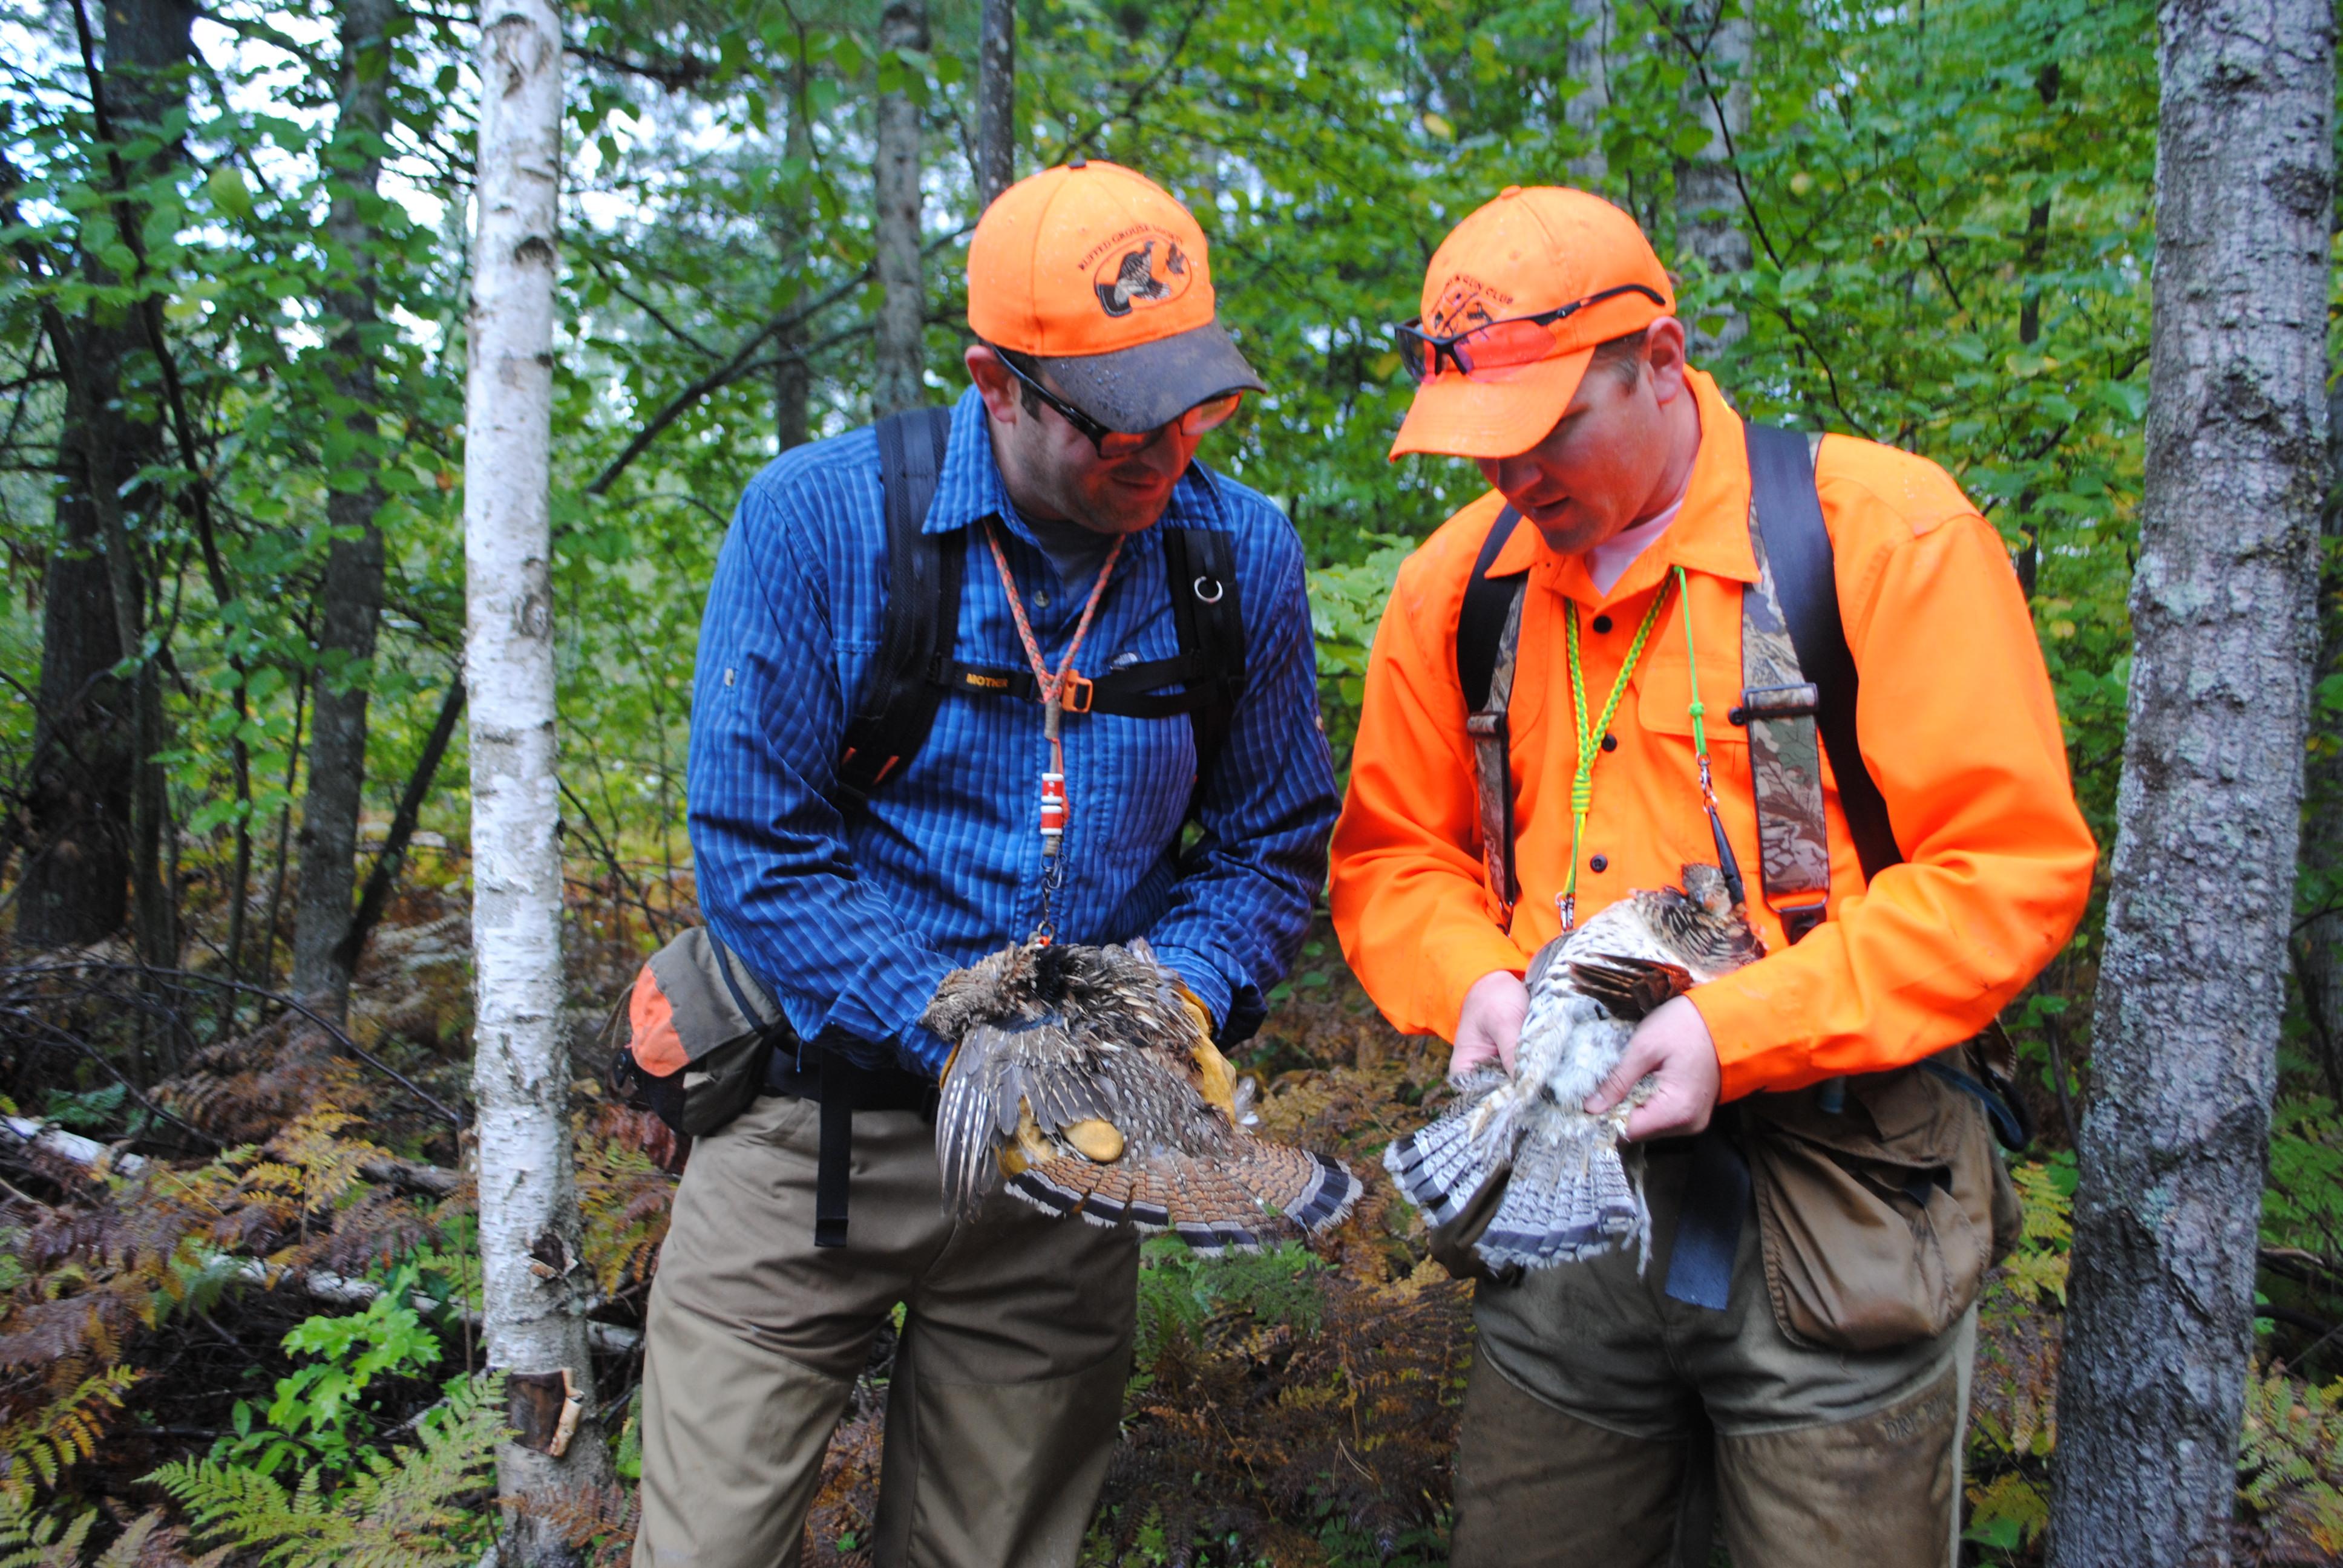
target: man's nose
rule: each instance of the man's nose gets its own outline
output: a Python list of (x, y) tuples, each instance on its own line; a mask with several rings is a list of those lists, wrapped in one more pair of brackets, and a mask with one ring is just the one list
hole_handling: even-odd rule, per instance
[(1146, 467), (1151, 473), (1175, 478), (1187, 467), (1202, 439), (1201, 436), (1188, 434), (1175, 422), (1160, 432), (1157, 437), (1130, 459)]
[(1540, 478), (1540, 467), (1532, 454), (1522, 454), (1493, 460), (1489, 465), (1491, 481), (1501, 492), (1510, 495), (1524, 491), (1532, 487)]

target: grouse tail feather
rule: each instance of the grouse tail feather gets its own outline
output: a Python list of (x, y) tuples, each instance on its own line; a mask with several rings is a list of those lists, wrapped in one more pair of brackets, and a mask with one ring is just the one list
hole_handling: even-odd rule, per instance
[(1340, 1161), (1263, 1143), (1231, 1164), (1183, 1157), (1100, 1164), (1070, 1154), (1027, 1168), (1007, 1181), (1008, 1191), (1047, 1212), (1109, 1227), (1128, 1222), (1142, 1231), (1172, 1233), (1193, 1250), (1209, 1255), (1261, 1251), (1294, 1229), (1321, 1231), (1345, 1217), (1360, 1194), (1359, 1181)]
[(1472, 1106), (1455, 1108), (1426, 1126), (1393, 1141), (1385, 1150), (1383, 1163), (1401, 1187), (1435, 1225), (1453, 1221), (1466, 1208), (1492, 1172), (1473, 1135)]
[(1574, 1126), (1526, 1139), (1517, 1153), (1506, 1194), (1477, 1244), (1482, 1255), (1494, 1267), (1514, 1262), (1532, 1269), (1586, 1259), (1637, 1243), (1648, 1260), (1651, 1221), (1637, 1171), (1630, 1172), (1604, 1125), (1589, 1118)]

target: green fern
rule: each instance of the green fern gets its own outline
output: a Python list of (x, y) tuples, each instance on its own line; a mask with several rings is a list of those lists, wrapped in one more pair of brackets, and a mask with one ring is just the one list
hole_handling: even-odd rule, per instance
[(2323, 1552), (2343, 1553), (2343, 1380), (2324, 1388), (2288, 1377), (2280, 1369), (2247, 1376), (2238, 1463), (2238, 1494), (2258, 1515), (2290, 1517)]
[(94, 1511), (85, 1512), (69, 1523), (34, 1512), (27, 1496), (0, 1490), (0, 1568), (77, 1568), (85, 1541), (98, 1517)]
[(504, 1427), (500, 1378), (484, 1377), (456, 1383), (447, 1402), (419, 1422), (416, 1447), (368, 1455), (345, 1485), (326, 1493), (314, 1471), (290, 1491), (274, 1477), (246, 1467), (195, 1460), (166, 1465), (148, 1477), (186, 1509), (197, 1537), (253, 1552), (266, 1568), (452, 1568), (476, 1561), (491, 1522), (461, 1507), (462, 1500), (486, 1484), (496, 1444)]

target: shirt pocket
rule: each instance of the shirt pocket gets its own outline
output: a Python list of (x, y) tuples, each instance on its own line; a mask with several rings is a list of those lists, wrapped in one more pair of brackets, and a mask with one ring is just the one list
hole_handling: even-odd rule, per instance
[[(1680, 654), (1673, 658), (1657, 658), (1645, 669), (1636, 696), (1638, 722), (1645, 731), (1690, 739), (1695, 735), (1692, 709), (1694, 686), (1687, 661)], [(1704, 708), (1702, 726), (1713, 758), (1723, 748), (1747, 748), (1746, 729), (1732, 722), (1727, 715), (1739, 704), (1741, 694), (1740, 670), (1723, 658), (1703, 655), (1698, 661), (1697, 692)]]

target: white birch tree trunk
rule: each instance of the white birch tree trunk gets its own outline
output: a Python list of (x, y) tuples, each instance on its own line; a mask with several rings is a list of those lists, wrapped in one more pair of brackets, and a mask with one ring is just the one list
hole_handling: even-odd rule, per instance
[(2328, 416), (2325, 390), (2335, 23), (2327, 0), (2167, 0), (2159, 8), (2160, 98), (2150, 376), (2140, 547), (2130, 601), (2135, 642), (2105, 949), (2094, 1011), (2092, 1102), (2081, 1130), (2069, 1301), (2058, 1397), (2049, 1560), (2059, 1568), (2199, 1568), (2229, 1563), (2243, 1383), (2252, 1346), (2258, 1221), (2295, 879)]
[(500, 1556), (506, 1568), (565, 1562), (569, 1554), (542, 1513), (551, 1492), (607, 1480), (607, 1454), (589, 1418), (563, 1442), (541, 1400), (546, 1387), (572, 1389), (585, 1412), (594, 1404), (578, 1274), (578, 1221), (573, 1180), (559, 937), (563, 878), (556, 834), (555, 662), (549, 582), (549, 434), (562, 105), (560, 25), (549, 0), (487, 0), (482, 8), (479, 68), (482, 89), (467, 407), (465, 505), (475, 950), (477, 1151), (487, 1351), (491, 1366), (507, 1373), (518, 1438), (498, 1450), (498, 1489), (511, 1522)]
[[(875, 194), (877, 211), (877, 266), (884, 295), (877, 325), (875, 407), (880, 415), (924, 404), (924, 296), (920, 246), (920, 107), (910, 94), (900, 91), (880, 94), (877, 107)], [(926, 53), (930, 38), (925, 0), (887, 0), (880, 27), (882, 51)]]

